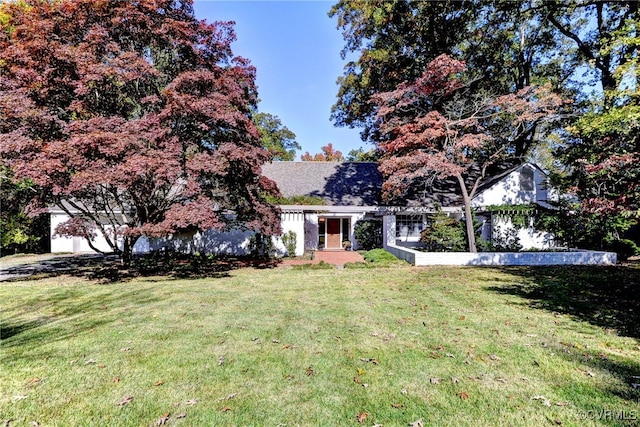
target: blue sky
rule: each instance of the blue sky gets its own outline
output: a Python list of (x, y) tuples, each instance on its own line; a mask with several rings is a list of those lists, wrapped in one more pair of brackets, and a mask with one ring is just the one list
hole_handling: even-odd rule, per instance
[(239, 1), (195, 0), (195, 17), (209, 21), (234, 21), (237, 40), (233, 45), (234, 54), (248, 58), (257, 69), (257, 81), (260, 100), (259, 110), (278, 116), (286, 127), (296, 134), (298, 143), (302, 146), (302, 151), (297, 153), (296, 161), (306, 150), (312, 154), (320, 152), (320, 147), (330, 142), (346, 155), (350, 150), (361, 146), (369, 148), (359, 137), (359, 129), (334, 127), (329, 118), (331, 106), (335, 103), (338, 87), (335, 80), (342, 74), (345, 61), (339, 57), (344, 44), (341, 32), (336, 27), (336, 20), (329, 18), (327, 14), (334, 1)]

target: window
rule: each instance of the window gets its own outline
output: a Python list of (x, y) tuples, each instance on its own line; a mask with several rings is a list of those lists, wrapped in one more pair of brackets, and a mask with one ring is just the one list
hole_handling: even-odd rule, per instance
[(534, 170), (529, 167), (523, 167), (520, 172), (520, 183), (521, 191), (535, 191), (534, 182)]
[(424, 222), (423, 215), (396, 215), (396, 238), (414, 238), (419, 239), (421, 233), (424, 229)]

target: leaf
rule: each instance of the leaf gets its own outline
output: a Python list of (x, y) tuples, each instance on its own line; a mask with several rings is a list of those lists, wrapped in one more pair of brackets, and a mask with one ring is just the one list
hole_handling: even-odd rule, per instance
[(367, 419), (368, 415), (368, 413), (366, 412), (361, 412), (357, 417), (357, 421), (358, 423), (362, 423)]
[(424, 427), (424, 425), (422, 419), (418, 419), (410, 424), (410, 427)]
[(181, 413), (176, 416), (177, 419), (181, 419), (186, 417), (186, 413)]
[(456, 394), (463, 400), (469, 399), (470, 396), (469, 395), (467, 392), (462, 391), (457, 393)]
[(223, 356), (219, 356), (218, 359), (218, 366), (222, 366), (225, 362), (225, 357)]
[(159, 380), (157, 381), (152, 385), (155, 387), (160, 386), (164, 384), (164, 381), (163, 380)]
[(162, 426), (166, 424), (169, 420), (170, 416), (170, 413), (165, 413), (163, 416), (156, 421), (155, 426)]
[(131, 351), (133, 349), (130, 347), (124, 347), (126, 348), (121, 348), (120, 351), (125, 352)]
[(400, 403), (394, 403), (396, 404), (392, 404), (391, 406), (396, 409), (399, 409), (404, 407), (404, 404)]
[(309, 366), (305, 371), (305, 374), (308, 376), (312, 376), (316, 374), (315, 370), (311, 367), (313, 366)]
[(379, 363), (377, 359), (373, 358), (361, 358), (360, 360), (364, 362), (369, 362), (375, 364), (373, 365), (378, 365)]
[(30, 387), (39, 384), (42, 380), (39, 378), (32, 378), (28, 380), (25, 385), (28, 387)]
[(97, 362), (93, 359), (87, 359), (89, 360), (85, 361), (84, 365), (92, 364), (96, 364)]
[(456, 377), (451, 377), (451, 380), (453, 384), (459, 383), (461, 381)]
[(131, 402), (133, 398), (134, 397), (127, 395), (129, 396), (125, 396), (117, 405), (118, 406), (123, 406)]
[(362, 376), (362, 375), (366, 374), (366, 371), (358, 367), (357, 370), (357, 372), (358, 376)]
[(31, 424), (32, 427), (40, 427), (40, 423), (37, 421), (32, 421)]
[(360, 377), (359, 376), (355, 376), (357, 377), (354, 377), (354, 382), (358, 384), (362, 384), (362, 381)]
[(12, 419), (5, 419), (3, 423), (3, 427), (9, 427), (10, 423), (11, 423)]
[(441, 378), (437, 378), (433, 377), (435, 378), (430, 378), (430, 383), (433, 384), (440, 384), (441, 382)]
[(197, 399), (192, 399), (188, 400), (184, 403), (188, 406), (192, 406), (197, 404), (198, 403)]
[(12, 398), (13, 401), (17, 401), (27, 399), (28, 396), (26, 395), (14, 395)]
[(120, 378), (118, 377), (114, 377), (112, 380), (113, 383), (118, 383), (120, 382)]
[(229, 412), (233, 409), (232, 408), (228, 406), (225, 406), (219, 411), (224, 412)]
[(499, 357), (494, 354), (490, 354), (489, 356), (490, 360), (497, 361), (501, 360), (500, 357)]

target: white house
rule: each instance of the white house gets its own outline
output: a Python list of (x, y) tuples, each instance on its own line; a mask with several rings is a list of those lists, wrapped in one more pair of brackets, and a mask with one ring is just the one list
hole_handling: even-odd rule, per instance
[[(384, 242), (409, 246), (417, 244), (420, 234), (428, 224), (430, 214), (434, 213), (438, 203), (446, 213), (462, 219), (463, 206), (455, 182), (437, 182), (416, 191), (410, 202), (395, 206), (389, 206), (382, 203), (381, 195), (382, 179), (375, 162), (274, 162), (263, 166), (263, 175), (277, 182), (283, 197), (310, 196), (323, 203), (310, 205), (281, 205), (283, 233), (294, 231), (296, 238), (296, 256), (310, 250), (342, 250), (344, 241), (349, 241), (357, 249), (358, 243), (354, 236), (354, 225), (361, 218), (378, 218), (384, 221)], [(489, 239), (514, 227), (495, 207), (536, 203), (544, 206), (555, 195), (546, 187), (546, 174), (534, 165), (526, 163), (505, 171), (487, 180), (477, 192), (472, 201), (477, 217), (482, 224), (483, 238)], [(168, 246), (181, 251), (240, 255), (248, 253), (250, 233), (243, 231), (222, 232), (209, 231), (192, 235), (180, 235), (162, 239), (139, 239), (133, 252), (146, 252)], [(517, 230), (523, 248), (542, 248), (552, 245), (551, 235), (537, 232), (530, 224)], [(53, 237), (51, 243), (52, 252), (72, 252), (91, 251), (90, 247), (80, 238)], [(52, 236), (56, 226), (69, 218), (64, 211), (54, 208), (50, 210)], [(277, 254), (285, 255), (285, 248), (280, 238), (275, 238), (274, 242)], [(107, 244), (98, 237), (92, 244), (99, 249), (109, 250)]]

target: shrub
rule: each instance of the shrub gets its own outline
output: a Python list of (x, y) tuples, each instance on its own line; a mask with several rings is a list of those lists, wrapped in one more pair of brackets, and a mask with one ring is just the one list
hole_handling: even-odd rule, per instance
[(460, 222), (450, 217), (442, 211), (439, 211), (431, 217), (429, 226), (421, 233), (420, 241), (424, 244), (427, 251), (437, 252), (454, 251), (466, 251), (466, 238), (464, 225)]
[(614, 240), (608, 243), (606, 247), (608, 250), (616, 252), (619, 260), (624, 261), (630, 257), (639, 254), (640, 250), (634, 241), (626, 239), (620, 239), (618, 240)]
[(367, 252), (363, 255), (365, 260), (372, 263), (379, 263), (391, 261), (396, 261), (399, 259), (384, 249), (374, 249)]
[(290, 230), (282, 236), (282, 241), (284, 245), (287, 252), (288, 256), (295, 256), (295, 252), (297, 245), (297, 235), (294, 231)]
[(359, 247), (365, 250), (369, 250), (383, 247), (383, 229), (382, 220), (378, 219), (364, 219), (356, 222), (354, 226), (354, 232), (355, 238), (358, 243)]

